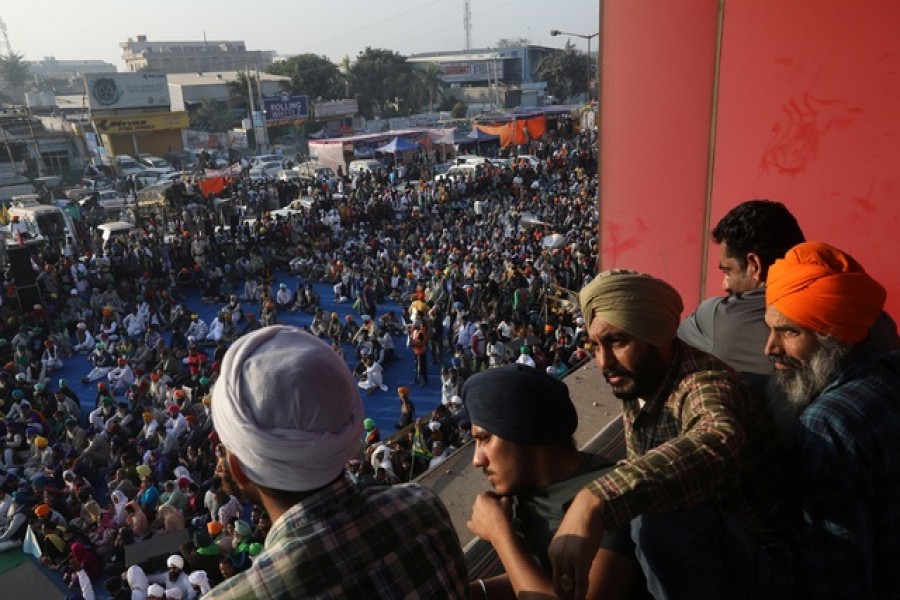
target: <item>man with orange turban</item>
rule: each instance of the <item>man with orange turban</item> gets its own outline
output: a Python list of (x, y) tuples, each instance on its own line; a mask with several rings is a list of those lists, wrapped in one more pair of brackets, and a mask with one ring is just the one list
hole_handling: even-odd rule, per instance
[(811, 242), (796, 245), (770, 268), (766, 293), (766, 320), (770, 333), (765, 352), (777, 370), (774, 378), (775, 408), (799, 415), (793, 430), (794, 479), (802, 512), (799, 597), (822, 598), (900, 598), (900, 455), (900, 354), (896, 349), (896, 326), (891, 337), (874, 335), (869, 331), (882, 314), (887, 292), (849, 254), (823, 243)]

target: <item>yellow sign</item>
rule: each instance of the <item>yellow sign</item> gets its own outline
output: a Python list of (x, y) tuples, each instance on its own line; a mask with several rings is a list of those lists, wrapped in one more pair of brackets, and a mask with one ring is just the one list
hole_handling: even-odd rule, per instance
[(127, 133), (147, 132), (161, 130), (184, 129), (189, 126), (189, 119), (186, 111), (178, 111), (180, 112), (148, 113), (131, 115), (94, 117), (94, 124), (96, 132), (102, 134)]

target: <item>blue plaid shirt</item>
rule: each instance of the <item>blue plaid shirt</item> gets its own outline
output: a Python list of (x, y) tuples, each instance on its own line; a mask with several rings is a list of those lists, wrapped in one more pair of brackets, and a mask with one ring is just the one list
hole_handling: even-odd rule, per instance
[(467, 570), (460, 545), (446, 509), (434, 492), (419, 485), (400, 485), (387, 488), (371, 488), (361, 492), (344, 476), (291, 508), (275, 522), (266, 540), (264, 552), (257, 557), (249, 569), (214, 588), (204, 599), (275, 599), (282, 600), (306, 598), (331, 599), (468, 599)]
[(796, 461), (796, 483), (803, 516), (801, 533), (802, 547), (799, 598), (900, 598), (900, 351), (880, 355), (870, 349), (858, 346), (843, 372), (802, 413), (795, 429), (793, 457)]

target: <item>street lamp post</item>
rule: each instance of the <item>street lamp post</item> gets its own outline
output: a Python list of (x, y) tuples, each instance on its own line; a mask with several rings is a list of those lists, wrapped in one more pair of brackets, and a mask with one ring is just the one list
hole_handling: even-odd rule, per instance
[(587, 41), (587, 51), (589, 62), (587, 88), (587, 100), (590, 104), (592, 93), (592, 88), (591, 83), (593, 74), (594, 66), (593, 60), (591, 56), (591, 40), (599, 35), (599, 32), (590, 35), (566, 32), (554, 29), (549, 32), (552, 37), (564, 35), (581, 38)]

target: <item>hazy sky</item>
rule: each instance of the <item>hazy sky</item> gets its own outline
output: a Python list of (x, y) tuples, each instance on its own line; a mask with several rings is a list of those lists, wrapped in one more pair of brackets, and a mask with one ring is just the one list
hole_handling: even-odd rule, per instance
[[(202, 40), (205, 33), (208, 40), (244, 40), (250, 50), (274, 50), (282, 55), (309, 52), (324, 54), (335, 61), (354, 56), (368, 46), (391, 49), (403, 53), (464, 49), (463, 0), (89, 0), (79, 3), (60, 0), (13, 0), (0, 4), (0, 17), (6, 25), (12, 50), (25, 54), (26, 60), (39, 60), (50, 55), (60, 59), (102, 59), (124, 70), (119, 43), (143, 33), (152, 41)], [(471, 0), (473, 49), (488, 46), (503, 38), (528, 37), (534, 44), (562, 47), (567, 37), (550, 37), (551, 28), (589, 35), (598, 30), (600, 0)], [(585, 40), (571, 38), (580, 49), (586, 48)]]

